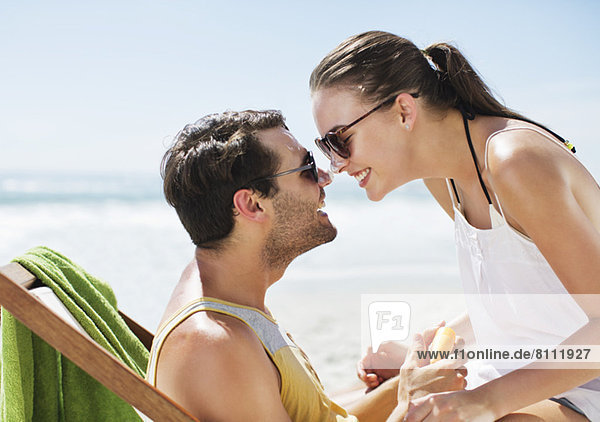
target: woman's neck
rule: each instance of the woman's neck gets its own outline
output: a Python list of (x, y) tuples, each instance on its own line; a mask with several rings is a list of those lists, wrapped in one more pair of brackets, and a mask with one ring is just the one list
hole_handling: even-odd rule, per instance
[[(416, 157), (423, 172), (420, 178), (450, 178), (467, 187), (477, 180), (477, 174), (472, 155), (468, 144), (464, 121), (461, 113), (455, 109), (451, 109), (441, 118), (431, 113), (422, 115), (424, 120), (422, 125), (415, 126), (417, 149)], [(467, 120), (468, 127), (480, 170), (484, 170), (485, 165), (484, 158), (486, 141), (492, 133), (505, 127), (508, 121), (506, 118), (485, 116), (476, 116), (474, 120)]]

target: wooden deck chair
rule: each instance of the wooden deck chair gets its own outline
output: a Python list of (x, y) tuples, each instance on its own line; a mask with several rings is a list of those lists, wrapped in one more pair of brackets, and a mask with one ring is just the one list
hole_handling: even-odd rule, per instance
[[(43, 285), (36, 277), (19, 264), (11, 263), (0, 268), (0, 305), (6, 309), (17, 319), (45, 341), (102, 384), (149, 418), (157, 422), (170, 421), (200, 422), (165, 395), (142, 378), (69, 322), (28, 290)], [(153, 335), (124, 314), (119, 311), (126, 323), (148, 350), (152, 346)]]

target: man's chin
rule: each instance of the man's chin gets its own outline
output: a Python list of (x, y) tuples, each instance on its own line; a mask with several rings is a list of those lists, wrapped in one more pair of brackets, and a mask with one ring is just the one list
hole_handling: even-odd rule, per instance
[(318, 213), (318, 220), (320, 227), (318, 230), (321, 232), (318, 237), (323, 239), (323, 242), (314, 247), (318, 246), (321, 244), (328, 243), (335, 239), (337, 235), (337, 229), (330, 220), (328, 214), (324, 211), (320, 210), (316, 213)]
[(323, 225), (320, 227), (319, 234), (313, 237), (314, 243), (307, 248), (300, 254), (305, 253), (322, 245), (332, 242), (337, 236), (337, 228), (327, 220), (327, 225)]
[(333, 241), (337, 236), (338, 232), (336, 227), (332, 224), (330, 225), (331, 229), (331, 235), (330, 239), (324, 242), (324, 243), (328, 243)]
[(337, 228), (328, 220), (327, 219), (328, 224), (322, 228), (326, 229), (322, 231), (322, 236), (319, 236), (319, 238), (320, 242), (313, 247), (314, 248), (324, 244), (332, 242), (337, 236)]

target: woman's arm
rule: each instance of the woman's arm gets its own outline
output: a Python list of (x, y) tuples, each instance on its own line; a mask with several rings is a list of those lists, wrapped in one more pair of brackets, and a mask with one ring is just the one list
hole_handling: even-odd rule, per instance
[[(580, 300), (583, 296), (573, 296), (587, 315), (589, 322), (565, 341), (574, 344), (600, 344), (600, 303), (600, 233), (588, 215), (594, 215), (593, 210), (582, 208), (577, 195), (586, 188), (590, 195), (598, 195), (597, 186), (581, 165), (563, 151), (556, 149), (539, 147), (539, 135), (524, 136), (495, 137), (489, 152), (488, 179), (500, 201), (505, 215), (525, 231), (542, 253), (570, 295), (585, 295), (586, 301)], [(501, 377), (474, 390), (456, 393), (434, 395), (416, 402), (416, 406), (409, 411), (408, 420), (421, 420), (429, 414), (428, 420), (441, 420), (455, 415), (457, 420), (489, 420), (500, 417), (573, 388), (599, 376), (600, 371), (593, 369), (578, 370), (572, 369), (521, 369)], [(429, 413), (435, 408), (437, 417)]]
[[(421, 421), (427, 417), (428, 421), (442, 421), (446, 420), (469, 421), (494, 421), (513, 412), (542, 401), (583, 384), (592, 379), (600, 376), (600, 369), (534, 369), (540, 364), (534, 363), (489, 382), (473, 390), (429, 395), (413, 401), (411, 407), (406, 416), (406, 422)], [(598, 344), (600, 336), (600, 319), (594, 319), (561, 344)]]
[[(489, 397), (503, 397), (503, 400), (494, 400), (491, 409), (496, 418), (506, 415), (514, 411), (556, 395), (581, 385), (600, 375), (600, 369), (535, 369), (540, 364), (534, 363), (519, 370), (512, 372), (479, 387), (481, 395)], [(561, 344), (600, 344), (600, 319), (597, 318), (591, 321)], [(549, 362), (543, 366), (551, 367)]]
[[(527, 145), (528, 139), (520, 140), (509, 139), (504, 142), (491, 144), (489, 166), (493, 187), (503, 206), (504, 211), (518, 222), (542, 253), (567, 290), (574, 298), (589, 318), (589, 322), (566, 340), (562, 344), (600, 344), (600, 233), (588, 216), (592, 210), (583, 209), (574, 186), (584, 191), (586, 184), (591, 195), (597, 195), (597, 185), (591, 180), (586, 180), (587, 172), (576, 172), (583, 167), (563, 151), (549, 152), (532, 149)], [(576, 370), (572, 369), (522, 369), (508, 374), (481, 387), (482, 392), (507, 399), (496, 402), (496, 415), (501, 416), (528, 405), (568, 390), (599, 376), (600, 371), (593, 369)], [(518, 147), (512, 146), (513, 141), (524, 142)]]

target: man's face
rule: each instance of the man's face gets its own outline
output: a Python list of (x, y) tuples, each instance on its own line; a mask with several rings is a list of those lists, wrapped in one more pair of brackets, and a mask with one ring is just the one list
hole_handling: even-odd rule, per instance
[[(326, 213), (319, 209), (324, 206), (325, 193), (323, 188), (332, 181), (326, 172), (319, 170), (319, 182), (317, 183), (308, 171), (292, 173), (275, 179), (279, 189), (278, 193), (273, 197), (272, 202), (274, 216), (272, 226), (265, 243), (264, 258), (270, 267), (285, 267), (297, 256), (322, 244), (332, 241), (337, 236), (337, 230), (330, 221)], [(282, 128), (275, 128), (259, 132), (259, 139), (280, 156), (280, 166), (278, 172), (296, 168), (307, 163), (307, 150), (299, 144), (290, 132)]]

